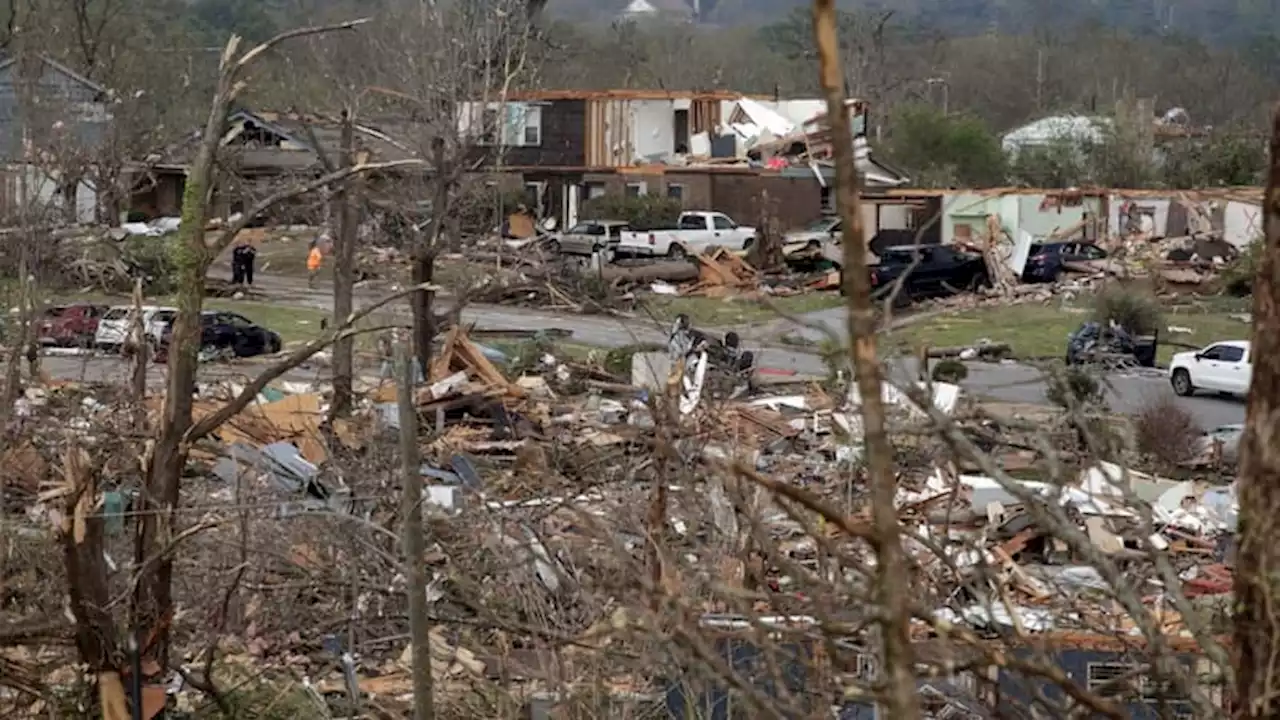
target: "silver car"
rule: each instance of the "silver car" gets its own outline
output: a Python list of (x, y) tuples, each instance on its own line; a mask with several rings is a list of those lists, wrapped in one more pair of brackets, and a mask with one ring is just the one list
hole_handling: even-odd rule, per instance
[(629, 229), (627, 223), (623, 221), (599, 220), (581, 222), (547, 242), (547, 247), (551, 252), (578, 255), (591, 255), (599, 251), (607, 258), (612, 258), (616, 251), (622, 231)]

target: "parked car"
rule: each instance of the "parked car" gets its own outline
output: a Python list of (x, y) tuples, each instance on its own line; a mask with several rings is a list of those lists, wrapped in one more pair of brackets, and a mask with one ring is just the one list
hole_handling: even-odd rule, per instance
[(683, 259), (700, 253), (714, 246), (720, 246), (730, 250), (746, 250), (756, 237), (756, 228), (739, 225), (727, 215), (718, 212), (690, 211), (681, 213), (675, 228), (660, 228), (638, 231), (628, 230), (622, 232), (617, 250), (619, 254), (647, 257), (667, 257), (673, 259)]
[(1064, 263), (1075, 262), (1102, 261), (1108, 257), (1106, 251), (1091, 243), (1075, 241), (1065, 242), (1039, 243), (1031, 245), (1023, 273), (1023, 281), (1032, 283), (1039, 282), (1052, 282), (1057, 280), (1064, 268)]
[(1179, 396), (1191, 396), (1198, 390), (1203, 390), (1238, 395), (1247, 395), (1251, 383), (1252, 365), (1249, 341), (1225, 341), (1212, 344), (1200, 350), (1175, 354), (1169, 366), (1169, 377), (1174, 390)]
[(91, 347), (94, 343), (100, 319), (107, 311), (107, 306), (91, 304), (75, 304), (47, 308), (39, 325), (38, 337), (41, 344), (47, 346), (70, 347)]
[[(913, 299), (948, 295), (958, 291), (972, 290), (990, 283), (985, 263), (980, 255), (958, 251), (951, 247), (938, 245), (913, 245), (886, 248), (879, 256), (879, 264), (870, 269), (874, 297), (881, 298), (893, 292), (900, 278), (905, 277), (895, 302), (907, 303)], [(845, 286), (841, 277), (841, 292)]]
[[(97, 347), (107, 350), (119, 350), (127, 340), (131, 330), (133, 306), (113, 306), (100, 319), (94, 337), (94, 343)], [(173, 321), (177, 313), (176, 307), (143, 306), (141, 309), (144, 332), (148, 340), (154, 344), (159, 344), (166, 329)]]
[(822, 216), (800, 230), (787, 233), (783, 240), (783, 255), (788, 261), (809, 262), (826, 260), (836, 267), (840, 267), (843, 261), (843, 251), (841, 246), (842, 234), (842, 219), (837, 216)]
[(565, 232), (554, 236), (547, 241), (546, 247), (550, 252), (577, 255), (591, 255), (597, 252), (603, 252), (606, 260), (612, 258), (621, 239), (621, 233), (630, 229), (626, 222), (609, 220), (591, 220), (579, 223)]
[[(204, 311), (201, 317), (201, 351), (228, 350), (237, 357), (248, 357), (279, 352), (282, 347), (282, 340), (279, 334), (260, 326), (239, 314), (225, 311)], [(166, 361), (173, 330), (171, 323), (165, 330), (159, 345), (158, 361)]]

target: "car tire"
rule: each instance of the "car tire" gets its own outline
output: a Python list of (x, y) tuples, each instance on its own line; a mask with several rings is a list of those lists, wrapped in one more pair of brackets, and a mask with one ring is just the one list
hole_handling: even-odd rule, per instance
[(687, 259), (688, 255), (687, 251), (681, 246), (677, 244), (673, 244), (668, 248), (667, 257), (671, 260), (678, 261)]
[(1195, 393), (1195, 389), (1190, 375), (1188, 371), (1184, 369), (1177, 369), (1171, 377), (1171, 384), (1175, 393), (1180, 396), (1189, 397)]
[(277, 336), (271, 336), (268, 341), (268, 354), (274, 354), (280, 352), (282, 348), (282, 340)]

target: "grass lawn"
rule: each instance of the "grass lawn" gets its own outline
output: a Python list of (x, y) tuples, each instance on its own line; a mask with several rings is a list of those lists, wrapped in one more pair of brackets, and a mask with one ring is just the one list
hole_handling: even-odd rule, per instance
[(759, 323), (782, 318), (780, 313), (796, 315), (838, 307), (843, 304), (843, 299), (836, 293), (811, 292), (805, 294), (759, 300), (724, 298), (659, 296), (645, 299), (645, 304), (657, 318), (663, 321), (672, 321), (679, 313), (687, 314), (695, 326), (704, 328)]
[[(1077, 306), (1041, 305), (1018, 305), (980, 308), (949, 313), (927, 318), (884, 334), (887, 344), (908, 352), (922, 345), (933, 347), (966, 346), (985, 338), (993, 342), (1010, 344), (1014, 356), (1021, 358), (1060, 358), (1064, 356), (1067, 335), (1092, 316), (1092, 310), (1086, 300)], [(1196, 302), (1172, 303), (1165, 308), (1158, 359), (1159, 363), (1167, 363), (1172, 355), (1185, 349), (1171, 344), (1178, 343), (1199, 347), (1215, 341), (1248, 338), (1250, 326), (1231, 315), (1247, 311), (1248, 300), (1241, 301), (1225, 298), (1211, 298)], [(1170, 332), (1168, 327), (1190, 329), (1192, 333)]]

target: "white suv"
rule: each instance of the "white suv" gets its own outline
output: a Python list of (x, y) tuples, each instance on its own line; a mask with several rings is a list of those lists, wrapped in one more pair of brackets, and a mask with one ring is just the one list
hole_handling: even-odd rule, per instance
[(1179, 353), (1174, 355), (1169, 367), (1170, 380), (1175, 392), (1182, 396), (1190, 396), (1198, 390), (1243, 395), (1249, 393), (1252, 371), (1250, 341), (1225, 341), (1210, 345), (1198, 351)]
[[(131, 330), (133, 319), (132, 315), (134, 308), (130, 306), (114, 306), (105, 313), (99, 322), (94, 341), (97, 347), (108, 350), (118, 350), (127, 340)], [(158, 346), (166, 328), (176, 319), (177, 309), (171, 307), (143, 306), (141, 310), (144, 329), (147, 339)]]

